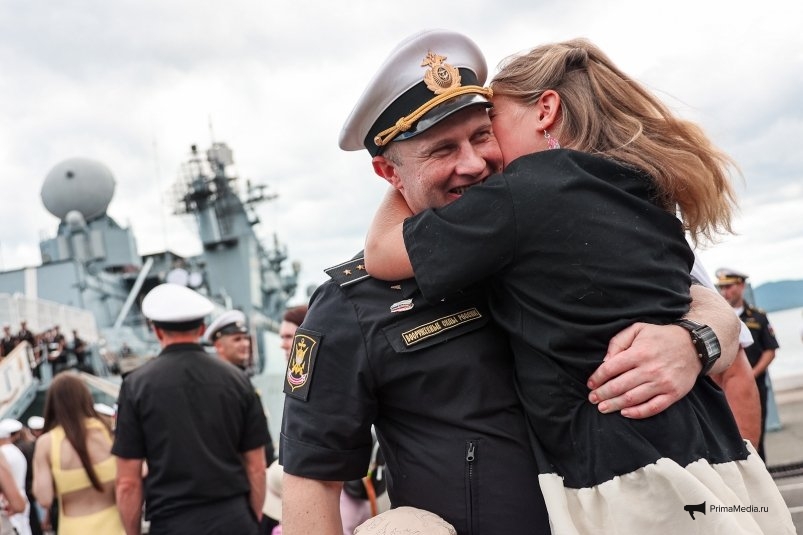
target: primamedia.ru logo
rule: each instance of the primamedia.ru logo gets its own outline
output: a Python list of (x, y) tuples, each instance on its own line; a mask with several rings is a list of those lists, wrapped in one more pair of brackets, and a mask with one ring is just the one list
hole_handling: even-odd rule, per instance
[(705, 515), (708, 513), (769, 513), (769, 506), (741, 505), (718, 505), (712, 504), (706, 507), (706, 502), (701, 503), (697, 504), (684, 505), (684, 510), (688, 513), (692, 520), (696, 520), (695, 513), (701, 513)]

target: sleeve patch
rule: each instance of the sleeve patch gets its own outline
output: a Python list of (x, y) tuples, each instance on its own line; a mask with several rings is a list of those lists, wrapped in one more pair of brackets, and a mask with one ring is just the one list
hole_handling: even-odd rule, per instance
[(308, 400), (313, 371), (319, 347), (323, 334), (298, 327), (294, 338), (285, 376), (284, 393), (288, 395), (304, 401)]

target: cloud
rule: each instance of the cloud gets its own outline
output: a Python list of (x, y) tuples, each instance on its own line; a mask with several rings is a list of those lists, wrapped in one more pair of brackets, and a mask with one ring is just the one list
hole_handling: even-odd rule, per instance
[[(43, 209), (38, 194), (47, 171), (66, 158), (84, 156), (105, 162), (117, 179), (117, 192), (108, 212), (122, 225), (132, 225), (142, 254), (168, 248), (186, 256), (199, 251), (191, 220), (174, 216), (171, 192), (192, 143), (204, 150), (213, 140), (227, 142), (234, 151), (237, 174), (278, 194), (277, 199), (258, 208), (260, 234), (270, 241), (274, 233), (287, 244), (289, 257), (303, 262), (302, 287), (324, 281), (323, 268), (347, 259), (362, 247), (364, 231), (386, 186), (373, 173), (366, 153), (343, 153), (336, 145), (341, 125), (376, 67), (400, 39), (421, 28), (448, 27), (471, 35), (486, 53), (491, 74), (502, 57), (542, 42), (585, 36), (597, 42), (627, 72), (657, 91), (678, 113), (700, 122), (716, 143), (734, 157), (744, 171), (744, 183), (738, 186), (743, 209), (736, 223), (742, 235), (726, 239), (705, 254), (736, 262), (752, 255), (736, 251), (747, 244), (797, 245), (801, 174), (803, 163), (797, 144), (803, 133), (803, 38), (797, 28), (801, 7), (778, 0), (763, 1), (760, 11), (748, 6), (719, 6), (685, 0), (663, 5), (627, 0), (600, 2), (463, 1), (458, 7), (419, 0), (399, 3), (298, 1), (286, 4), (235, 0), (222, 4), (169, 0), (158, 2), (72, 0), (45, 6), (21, 0), (9, 0), (0, 4), (0, 165), (5, 196), (0, 217), (0, 251), (5, 269), (38, 263), (38, 240), (55, 233), (58, 221)], [(803, 258), (789, 256), (785, 262), (756, 258), (755, 273), (789, 278)]]

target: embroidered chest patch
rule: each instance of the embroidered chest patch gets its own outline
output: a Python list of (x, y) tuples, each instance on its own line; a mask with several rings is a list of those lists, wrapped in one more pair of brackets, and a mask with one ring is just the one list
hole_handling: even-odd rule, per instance
[(311, 380), (319, 345), (322, 337), (320, 333), (299, 328), (295, 334), (285, 376), (284, 394), (306, 401), (308, 399)]
[(401, 333), (402, 340), (407, 347), (424, 341), (432, 337), (469, 322), (482, 318), (482, 315), (477, 308), (473, 307), (459, 312), (442, 317)]

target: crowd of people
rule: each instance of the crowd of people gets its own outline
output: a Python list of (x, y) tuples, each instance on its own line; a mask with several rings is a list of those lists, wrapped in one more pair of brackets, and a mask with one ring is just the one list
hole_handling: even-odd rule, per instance
[[(236, 533), (281, 534), (281, 467), (278, 463), (260, 398), (248, 379), (253, 361), (251, 334), (244, 313), (234, 310), (223, 313), (206, 327), (204, 320), (212, 307), (204, 297), (185, 287), (165, 283), (149, 293), (142, 306), (164, 348), (164, 356), (127, 375), (118, 401), (119, 411), (109, 405), (94, 402), (90, 390), (76, 373), (57, 373), (47, 388), (43, 416), (30, 416), (27, 427), (12, 418), (0, 422), (0, 487), (5, 497), (2, 519), (19, 535), (37, 535), (52, 531), (61, 535), (136, 533), (145, 525), (149, 533)], [(341, 493), (345, 535), (376, 513), (376, 494), (384, 489), (380, 467), (372, 479), (357, 479)], [(305, 305), (287, 309), (281, 332), (291, 331), (291, 339), (306, 313)], [(53, 357), (69, 349), (57, 328), (46, 334)], [(189, 392), (170, 403), (161, 394), (172, 389)], [(293, 353), (292, 344), (280, 342), (286, 359)]]
[(86, 341), (80, 337), (76, 329), (72, 331), (72, 339), (68, 341), (57, 324), (52, 327), (36, 334), (31, 331), (26, 320), (21, 320), (19, 329), (16, 333), (12, 331), (11, 325), (7, 323), (3, 325), (3, 335), (0, 341), (0, 359), (7, 357), (21, 342), (27, 342), (32, 349), (30, 360), (31, 370), (35, 377), (41, 378), (41, 363), (48, 362), (52, 367), (54, 375), (68, 369), (74, 368), (91, 373), (92, 368), (88, 358), (88, 347)]

